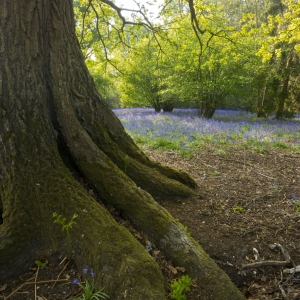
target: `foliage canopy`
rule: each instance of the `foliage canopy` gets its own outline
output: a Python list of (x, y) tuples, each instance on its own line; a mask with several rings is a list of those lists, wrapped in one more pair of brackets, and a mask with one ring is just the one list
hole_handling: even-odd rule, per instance
[[(294, 115), (300, 108), (299, 55), (300, 48), (299, 41), (300, 30), (298, 24), (300, 7), (298, 1), (286, 0), (243, 1), (239, 0), (227, 1), (210, 0), (168, 1), (161, 2), (159, 17), (153, 20), (148, 8), (141, 1), (136, 1), (138, 9), (130, 10), (131, 17), (121, 18), (123, 11), (115, 10), (104, 1), (75, 0), (74, 4), (76, 14), (77, 34), (89, 68), (94, 76), (98, 88), (110, 102), (111, 106), (133, 107), (137, 106), (144, 107), (153, 106), (157, 112), (162, 108), (170, 111), (174, 107), (198, 107), (200, 116), (211, 118), (217, 108), (243, 108), (256, 113), (260, 117), (274, 116), (278, 119)], [(151, 5), (156, 1), (149, 1)]]

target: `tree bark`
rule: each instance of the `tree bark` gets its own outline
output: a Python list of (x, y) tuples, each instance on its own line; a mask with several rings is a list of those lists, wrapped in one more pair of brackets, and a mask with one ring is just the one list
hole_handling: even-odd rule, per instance
[(284, 117), (284, 113), (285, 103), (288, 98), (289, 94), (289, 86), (291, 70), (291, 65), (293, 58), (293, 54), (289, 54), (285, 68), (284, 73), (282, 87), (280, 94), (279, 92), (278, 106), (276, 111), (275, 118), (277, 120), (282, 120)]
[(161, 271), (154, 260), (134, 237), (111, 217), (107, 210), (88, 194), (75, 179), (72, 173), (78, 173), (95, 189), (105, 204), (111, 204), (149, 237), (175, 265), (185, 267), (187, 271), (203, 289), (203, 294), (212, 299), (245, 299), (225, 273), (219, 269), (213, 261), (194, 240), (187, 236), (182, 226), (151, 197), (186, 197), (194, 194), (195, 181), (186, 173), (168, 168), (149, 160), (138, 148), (124, 130), (121, 124), (99, 95), (85, 65), (74, 30), (72, 0), (30, 0), (22, 1), (0, 0), (0, 144), (0, 206), (3, 222), (0, 226), (0, 279), (22, 272), (37, 258), (62, 254), (67, 255), (66, 237), (59, 227), (53, 223), (52, 213), (56, 212), (70, 220), (74, 212), (78, 214), (77, 222), (70, 231), (72, 255), (79, 270), (88, 265), (96, 271), (96, 287), (105, 286), (105, 292), (113, 299), (166, 299)]

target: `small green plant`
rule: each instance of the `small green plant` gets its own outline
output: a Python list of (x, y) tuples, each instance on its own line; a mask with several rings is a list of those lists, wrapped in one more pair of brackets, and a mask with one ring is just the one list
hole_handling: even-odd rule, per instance
[(170, 287), (171, 291), (171, 297), (172, 299), (181, 300), (185, 300), (186, 298), (186, 297), (183, 292), (190, 291), (190, 287), (192, 284), (192, 279), (187, 275), (183, 275), (182, 277), (172, 283)]
[(155, 149), (162, 148), (160, 149), (173, 150), (179, 150), (179, 148), (176, 142), (171, 141), (166, 138), (157, 138), (153, 140), (152, 148), (153, 147)]
[[(78, 279), (74, 279), (73, 284), (77, 284), (82, 288), (83, 294), (79, 297), (75, 299), (79, 300), (91, 300), (95, 299), (97, 300), (102, 299), (106, 299), (110, 297), (105, 293), (103, 292), (104, 288), (104, 287), (97, 291), (93, 291), (95, 290), (95, 286), (94, 281), (95, 274), (93, 270), (90, 271), (91, 280), (91, 284), (88, 279), (85, 279), (85, 281), (84, 285), (80, 283)], [(83, 269), (84, 276), (85, 274), (87, 277), (88, 271), (88, 266)]]
[(192, 158), (193, 158), (194, 154), (190, 151), (185, 151), (181, 150), (180, 153), (182, 158), (188, 160)]
[(55, 212), (54, 212), (52, 217), (55, 218), (54, 223), (61, 224), (62, 228), (62, 231), (66, 230), (67, 237), (67, 241), (68, 249), (71, 257), (72, 255), (72, 250), (70, 242), (70, 235), (69, 231), (76, 222), (74, 221), (77, 217), (78, 215), (75, 213), (71, 219), (67, 224), (66, 222), (66, 218), (63, 218), (62, 215), (59, 215)]
[(34, 262), (38, 267), (42, 268), (46, 266), (48, 262), (46, 260), (44, 263), (38, 260), (34, 261)]
[(274, 146), (278, 148), (284, 149), (288, 149), (289, 147), (286, 143), (278, 141), (274, 143)]
[(291, 196), (293, 198), (289, 199), (290, 203), (294, 205), (295, 206), (295, 210), (298, 212), (300, 212), (300, 197), (297, 197), (296, 193), (292, 193)]
[(217, 176), (221, 175), (221, 173), (217, 171), (215, 171), (210, 174), (213, 176)]
[(235, 211), (237, 211), (241, 212), (245, 209), (243, 207), (236, 205), (233, 207), (234, 212)]
[(185, 226), (183, 228), (186, 234), (189, 238), (191, 238), (191, 234), (188, 230), (188, 228), (189, 227)]
[(268, 154), (269, 152), (267, 148), (263, 146), (256, 146), (253, 148), (255, 152), (262, 154)]
[(214, 152), (216, 155), (224, 156), (228, 156), (230, 154), (228, 152), (222, 149), (219, 149)]

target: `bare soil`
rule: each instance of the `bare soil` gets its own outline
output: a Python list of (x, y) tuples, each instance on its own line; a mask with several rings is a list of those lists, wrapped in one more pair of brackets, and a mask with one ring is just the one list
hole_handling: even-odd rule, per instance
[[(279, 250), (271, 250), (269, 245), (277, 243), (284, 247), (291, 257), (294, 265), (300, 265), (300, 208), (290, 200), (300, 199), (300, 155), (296, 153), (289, 153), (280, 149), (270, 149), (268, 154), (258, 153), (250, 149), (239, 149), (233, 148), (222, 151), (209, 147), (204, 149), (189, 160), (180, 159), (174, 152), (151, 152), (147, 154), (154, 159), (168, 165), (187, 171), (195, 178), (199, 186), (199, 193), (196, 199), (192, 199), (182, 202), (162, 201), (162, 205), (188, 229), (192, 236), (230, 277), (248, 299), (300, 299), (300, 278), (299, 273), (291, 276), (281, 272), (288, 267), (275, 266), (245, 269), (240, 269), (243, 265), (255, 262), (253, 248), (257, 249), (262, 261), (284, 261), (283, 256)], [(188, 299), (201, 299), (196, 287)]]
[[(221, 151), (210, 146), (201, 150), (188, 159), (184, 159), (177, 153), (170, 151), (146, 151), (151, 158), (164, 164), (184, 170), (191, 174), (196, 180), (199, 186), (197, 196), (183, 201), (157, 200), (176, 218), (183, 224), (191, 235), (230, 277), (248, 300), (300, 300), (300, 273), (286, 274), (283, 270), (300, 264), (300, 205), (297, 201), (300, 197), (300, 154), (274, 148), (263, 154), (250, 149), (232, 148)], [(72, 284), (72, 279), (80, 277), (71, 261), (65, 260), (61, 257), (50, 261), (44, 269), (31, 268), (27, 273), (14, 278), (9, 278), (4, 282), (0, 282), (0, 299), (35, 299), (40, 300), (71, 299), (80, 293), (79, 287)], [(166, 278), (166, 286), (184, 273), (180, 266), (172, 266), (158, 250), (154, 248), (154, 256), (160, 265)], [(272, 261), (274, 265), (242, 269), (244, 265), (256, 262), (253, 247), (257, 250), (261, 261)], [(290, 266), (279, 266), (275, 262), (286, 260), (277, 246), (274, 250), (270, 245), (280, 244), (291, 257)], [(194, 300), (201, 299), (201, 292), (195, 284), (190, 292), (186, 294), (187, 299)], [(144, 239), (143, 234), (136, 231), (126, 221), (119, 218), (133, 233), (142, 243)], [(64, 281), (54, 282), (58, 279), (68, 279)], [(40, 283), (49, 280), (53, 282)], [(116, 219), (118, 213), (114, 212)], [(35, 281), (39, 284), (29, 283)]]

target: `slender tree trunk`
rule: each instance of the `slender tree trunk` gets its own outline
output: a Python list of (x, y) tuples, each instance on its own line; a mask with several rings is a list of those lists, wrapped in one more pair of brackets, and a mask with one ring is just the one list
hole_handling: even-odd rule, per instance
[(74, 172), (79, 173), (95, 190), (106, 204), (111, 204), (147, 235), (176, 265), (184, 267), (203, 289), (203, 294), (214, 300), (245, 299), (223, 271), (222, 272), (196, 242), (187, 236), (181, 225), (153, 199), (151, 195), (171, 198), (192, 196), (196, 185), (193, 179), (185, 173), (168, 168), (149, 160), (132, 141), (117, 118), (100, 97), (85, 65), (74, 31), (74, 19), (71, 0), (24, 0), (20, 1), (0, 0), (0, 165), (0, 206), (3, 222), (0, 226), (0, 279), (26, 270), (37, 257), (63, 254), (67, 254), (66, 237), (57, 224), (53, 224), (52, 213), (56, 212), (69, 220), (74, 213), (78, 214), (77, 222), (70, 231), (72, 254), (79, 269), (89, 264), (95, 271), (97, 288), (103, 286), (112, 299), (166, 299), (162, 274), (154, 260), (126, 229), (116, 223), (107, 211), (86, 192), (74, 178)]
[(289, 77), (291, 76), (287, 75), (284, 79), (282, 90), (279, 96), (278, 105), (275, 116), (276, 121), (277, 120), (282, 120), (284, 116), (284, 109), (286, 100), (288, 96), (288, 91)]
[(277, 108), (275, 116), (275, 119), (280, 120), (278, 119), (283, 119), (284, 115), (284, 108), (286, 100), (288, 97), (288, 92), (290, 77), (291, 70), (290, 66), (292, 62), (293, 56), (292, 54), (291, 54), (288, 59), (286, 66), (285, 74), (281, 91), (279, 95), (278, 107)]

